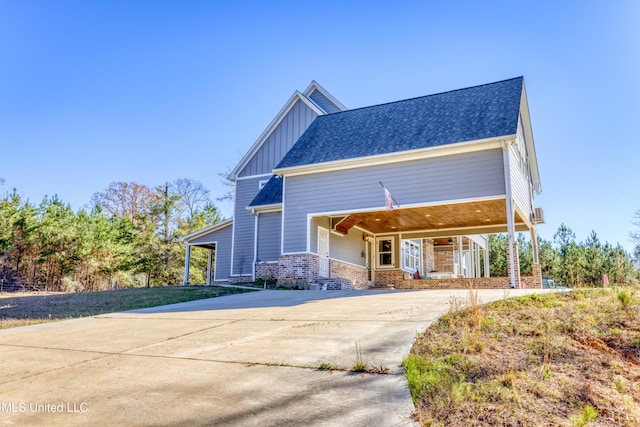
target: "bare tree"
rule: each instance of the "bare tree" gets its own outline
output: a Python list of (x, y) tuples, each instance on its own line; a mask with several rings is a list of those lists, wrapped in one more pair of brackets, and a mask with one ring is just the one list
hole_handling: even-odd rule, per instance
[(141, 218), (148, 212), (149, 207), (153, 205), (157, 197), (153, 190), (144, 185), (133, 182), (128, 183), (124, 182), (112, 182), (104, 192), (95, 193), (92, 197), (92, 202), (113, 216), (120, 218), (128, 217), (133, 224), (137, 225), (141, 222)]
[[(636, 210), (633, 216), (632, 224), (637, 227), (640, 228), (640, 209)], [(636, 231), (633, 231), (629, 233), (630, 238), (637, 244), (640, 245), (640, 230)]]
[(210, 197), (210, 191), (200, 182), (196, 180), (184, 178), (180, 178), (173, 182), (172, 185), (173, 194), (178, 197), (178, 207), (182, 212), (183, 216), (186, 214), (188, 220), (192, 218), (196, 213), (200, 211), (211, 202)]
[(229, 177), (231, 173), (231, 168), (227, 168), (229, 169), (224, 173), (217, 173), (221, 178), (221, 182), (227, 189), (224, 194), (216, 198), (216, 201), (223, 202), (230, 201), (231, 203), (234, 199), (234, 192), (235, 186), (233, 182), (229, 180), (228, 176)]

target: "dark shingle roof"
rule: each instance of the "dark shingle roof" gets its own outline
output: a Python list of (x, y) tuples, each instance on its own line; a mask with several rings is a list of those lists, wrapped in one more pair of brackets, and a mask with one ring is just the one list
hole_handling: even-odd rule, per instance
[(523, 81), (523, 77), (416, 98), (321, 116), (316, 118), (278, 165), (277, 169), (418, 149), (512, 134), (516, 134)]
[(249, 207), (253, 207), (277, 204), (282, 203), (283, 179), (278, 177), (274, 175), (269, 180), (256, 196), (253, 200), (249, 205)]

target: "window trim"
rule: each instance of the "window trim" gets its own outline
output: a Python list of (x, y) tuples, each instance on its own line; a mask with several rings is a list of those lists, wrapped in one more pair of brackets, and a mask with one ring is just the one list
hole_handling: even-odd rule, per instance
[[(395, 251), (395, 236), (384, 236), (382, 237), (377, 237), (376, 240), (375, 253), (376, 251), (376, 269), (391, 269), (396, 268), (395, 263), (396, 256)], [(380, 250), (380, 242), (387, 240), (391, 242), (391, 250), (382, 252)], [(386, 254), (391, 253), (391, 264), (381, 264), (380, 254)]]
[[(401, 258), (401, 267), (403, 271), (414, 273), (422, 270), (422, 244), (418, 243), (411, 239), (403, 239), (400, 244)], [(415, 258), (416, 267), (415, 268), (405, 264), (405, 244), (408, 244), (410, 248), (413, 247), (417, 248), (418, 252), (417, 257), (413, 256), (410, 249), (409, 253), (409, 257)]]

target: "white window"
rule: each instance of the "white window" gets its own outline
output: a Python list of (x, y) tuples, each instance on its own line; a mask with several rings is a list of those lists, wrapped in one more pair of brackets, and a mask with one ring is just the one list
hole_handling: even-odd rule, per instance
[(402, 255), (402, 269), (411, 272), (415, 272), (420, 270), (421, 264), (421, 248), (420, 241), (410, 240), (403, 240), (401, 245)]
[(377, 268), (389, 268), (394, 267), (394, 250), (393, 252), (394, 244), (394, 237), (383, 237), (377, 239)]

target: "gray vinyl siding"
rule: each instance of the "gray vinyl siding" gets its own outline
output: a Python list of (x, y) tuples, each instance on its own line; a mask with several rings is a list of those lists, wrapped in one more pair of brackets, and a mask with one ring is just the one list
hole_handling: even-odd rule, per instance
[(281, 212), (270, 212), (266, 213), (261, 213), (258, 217), (258, 235), (257, 262), (276, 261), (278, 260), (280, 254), (281, 244)]
[(284, 204), (284, 241), (283, 248), (285, 253), (292, 253), (304, 251), (306, 247), (306, 222), (308, 213), (334, 212), (362, 209), (384, 209), (384, 193), (379, 181), (383, 182), (400, 205), (419, 204), (503, 195), (505, 190), (502, 149), (494, 149), (483, 151), (382, 165), (371, 166), (338, 171), (287, 177), (285, 179)]
[(265, 177), (258, 177), (239, 180), (236, 183), (236, 194), (234, 224), (234, 242), (232, 275), (246, 275), (253, 274), (252, 268), (254, 257), (255, 223), (255, 216), (249, 212), (246, 208), (257, 194), (259, 190), (259, 183)]
[(233, 226), (230, 225), (212, 232), (193, 240), (188, 241), (191, 245), (215, 243), (214, 276), (214, 281), (221, 280), (226, 280), (230, 277), (231, 263), (231, 258), (232, 236)]
[(341, 109), (336, 106), (325, 96), (320, 92), (316, 90), (308, 97), (311, 99), (324, 111), (329, 114), (342, 111)]
[(270, 173), (317, 116), (317, 114), (306, 105), (302, 101), (298, 100), (272, 132), (264, 143), (239, 174), (240, 177), (245, 177), (262, 174)]

